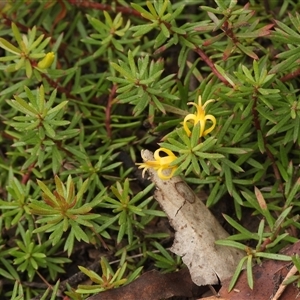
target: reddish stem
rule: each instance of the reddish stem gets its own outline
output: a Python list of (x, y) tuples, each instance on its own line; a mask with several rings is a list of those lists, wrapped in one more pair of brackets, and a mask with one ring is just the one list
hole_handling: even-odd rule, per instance
[(128, 14), (133, 15), (139, 17), (141, 17), (141, 13), (131, 8), (118, 6), (114, 9), (110, 5), (106, 4), (97, 3), (88, 1), (68, 0), (69, 3), (76, 6), (90, 8), (103, 11), (115, 11), (120, 12), (124, 14)]
[(108, 100), (107, 107), (106, 105), (105, 118), (105, 124), (107, 133), (110, 138), (112, 137), (111, 127), (110, 124), (110, 120), (111, 112), (112, 102), (115, 96), (117, 88), (117, 86), (115, 83), (112, 87)]
[(203, 50), (198, 47), (195, 49), (194, 50), (211, 69), (214, 74), (226, 85), (230, 85), (229, 83), (223, 75), (219, 73), (219, 72), (216, 68), (214, 64), (210, 59), (205, 53)]
[(264, 252), (266, 250), (266, 246), (272, 242), (270, 238), (266, 238), (262, 244), (261, 245), (259, 249), (260, 252)]
[(295, 78), (296, 76), (297, 78), (300, 74), (300, 68), (296, 70), (295, 71), (290, 73), (286, 75), (279, 79), (283, 82), (285, 82)]
[(35, 163), (31, 164), (28, 168), (27, 171), (22, 177), (21, 183), (25, 185), (26, 185), (26, 184), (30, 178), (31, 172), (32, 174), (32, 170), (35, 166)]

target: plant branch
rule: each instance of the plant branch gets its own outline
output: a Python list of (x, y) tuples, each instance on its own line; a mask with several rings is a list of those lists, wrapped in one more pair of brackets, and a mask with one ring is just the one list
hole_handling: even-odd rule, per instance
[(115, 11), (120, 12), (124, 14), (135, 15), (133, 16), (141, 17), (141, 14), (137, 11), (131, 8), (118, 6), (115, 8), (114, 9), (111, 5), (98, 3), (88, 1), (68, 0), (70, 4), (75, 5), (81, 7), (90, 8), (103, 11)]
[(219, 79), (220, 80), (226, 85), (230, 85), (228, 81), (225, 79), (223, 75), (219, 73), (219, 72), (216, 68), (214, 64), (210, 59), (205, 53), (203, 50), (198, 47), (194, 50), (194, 51), (199, 54), (199, 55), (206, 64), (210, 67), (212, 71)]
[(276, 179), (279, 183), (280, 191), (283, 192), (283, 186), (279, 170), (276, 164), (274, 156), (270, 150), (269, 151), (268, 144), (266, 138), (262, 132), (258, 115), (258, 112), (256, 108), (257, 106), (257, 98), (258, 97), (254, 96), (254, 100), (252, 108), (252, 113), (254, 120), (254, 125), (257, 131), (261, 131), (263, 140), (265, 151), (266, 149), (266, 153), (272, 164), (273, 171)]
[(110, 139), (112, 136), (111, 127), (110, 123), (111, 117), (111, 110), (112, 102), (115, 96), (117, 88), (117, 86), (118, 85), (114, 84), (111, 89), (107, 104), (105, 112), (105, 125), (108, 136)]
[(300, 74), (300, 68), (298, 68), (298, 69), (280, 78), (281, 82), (285, 82), (295, 78), (299, 76)]

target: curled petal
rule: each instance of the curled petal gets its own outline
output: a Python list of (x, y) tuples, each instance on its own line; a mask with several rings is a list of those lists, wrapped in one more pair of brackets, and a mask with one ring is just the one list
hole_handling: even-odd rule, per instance
[[(159, 177), (160, 178), (164, 180), (168, 180), (168, 179), (172, 178), (173, 175), (177, 168), (178, 167), (173, 167), (175, 168), (167, 168), (169, 169), (160, 168), (157, 170), (157, 174)], [(164, 175), (165, 171), (168, 171), (169, 173), (168, 175)]]
[(189, 137), (191, 134), (191, 130), (188, 128), (187, 123), (189, 120), (193, 120), (194, 122), (195, 123), (197, 119), (196, 117), (197, 116), (193, 114), (189, 114), (184, 118), (183, 125), (184, 129)]
[(206, 115), (205, 118), (205, 120), (211, 120), (213, 124), (210, 126), (212, 127), (210, 127), (203, 132), (203, 136), (207, 135), (209, 133), (215, 128), (216, 124), (216, 120), (214, 116), (212, 115)]
[[(202, 107), (202, 99), (200, 95), (198, 99), (198, 105), (193, 102), (188, 102), (189, 105), (192, 105), (196, 107), (197, 111), (195, 114), (188, 114), (184, 119), (183, 123), (183, 127), (188, 136), (191, 136), (191, 131), (188, 126), (187, 123), (189, 121), (193, 121), (193, 126), (195, 126), (199, 121), (200, 125), (200, 128), (199, 137), (205, 136), (206, 135), (213, 130), (216, 125), (216, 120), (214, 116), (210, 115), (205, 115), (205, 110), (204, 110), (207, 105), (208, 104), (215, 101), (216, 100), (211, 99), (205, 102), (205, 103)], [(205, 130), (206, 122), (207, 120), (211, 120), (213, 122), (212, 126)]]
[(191, 102), (186, 103), (189, 105), (193, 105), (194, 106), (198, 109), (199, 105), (195, 104), (197, 103)]
[[(147, 169), (152, 168), (157, 171), (158, 176), (162, 179), (165, 180), (170, 179), (173, 175), (177, 168), (176, 166), (170, 166), (171, 163), (177, 158), (171, 150), (164, 148), (158, 148), (154, 153), (154, 161), (147, 161), (143, 163), (139, 163), (135, 165), (139, 165), (138, 169), (143, 169), (142, 176), (144, 177), (145, 173)], [(160, 156), (160, 152), (163, 152), (168, 155), (162, 157)], [(168, 170), (168, 175), (164, 175), (163, 171)]]
[(139, 165), (138, 168), (139, 169), (143, 169), (142, 172), (142, 178), (144, 178), (145, 174), (145, 173), (150, 166), (145, 163), (139, 163), (135, 165)]
[(169, 156), (171, 157), (175, 157), (176, 159), (176, 157), (172, 151), (166, 148), (161, 148), (157, 149), (154, 153), (154, 157), (156, 161), (157, 160), (161, 159), (160, 155), (159, 154), (160, 152), (164, 152), (165, 153)]
[(211, 100), (206, 101), (204, 105), (203, 106), (203, 110), (207, 105), (208, 104), (216, 101), (213, 99), (209, 99)]

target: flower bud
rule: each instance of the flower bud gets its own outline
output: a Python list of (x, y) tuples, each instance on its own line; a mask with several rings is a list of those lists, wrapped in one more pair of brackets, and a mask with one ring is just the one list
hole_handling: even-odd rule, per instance
[(44, 58), (40, 61), (38, 63), (38, 68), (43, 69), (49, 68), (52, 64), (54, 60), (55, 56), (54, 52), (48, 52)]

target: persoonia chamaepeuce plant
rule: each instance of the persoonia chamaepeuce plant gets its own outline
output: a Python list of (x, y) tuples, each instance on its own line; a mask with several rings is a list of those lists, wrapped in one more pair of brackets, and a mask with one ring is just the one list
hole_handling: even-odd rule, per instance
[[(142, 272), (142, 267), (152, 265), (163, 271), (174, 271), (181, 267), (181, 260), (168, 251), (171, 239), (169, 230), (157, 226), (164, 215), (151, 195), (153, 187), (142, 178), (148, 168), (154, 168), (164, 181), (178, 174), (197, 191), (205, 192), (206, 205), (218, 211), (225, 201), (228, 210), (222, 211), (232, 231), (230, 238), (217, 243), (242, 249), (246, 254), (238, 265), (230, 286), (234, 286), (242, 268), (247, 267), (249, 287), (255, 286), (251, 270), (253, 263), (265, 258), (291, 260), (298, 269), (298, 258), (279, 256), (280, 249), (298, 240), (300, 112), (299, 96), (300, 20), (297, 1), (264, 1), (260, 3), (233, 0), (157, 1), (112, 2), (64, 1), (6, 1), (0, 4), (0, 140), (0, 251), (1, 299), (28, 299), (39, 297), (55, 299), (66, 294), (72, 299), (84, 299), (94, 293), (129, 283)], [(92, 279), (93, 286), (69, 284), (75, 268)], [(154, 160), (142, 164), (139, 152), (145, 147), (154, 151)], [(246, 224), (248, 214), (255, 216), (252, 227)], [(89, 255), (93, 248), (97, 256)]]

